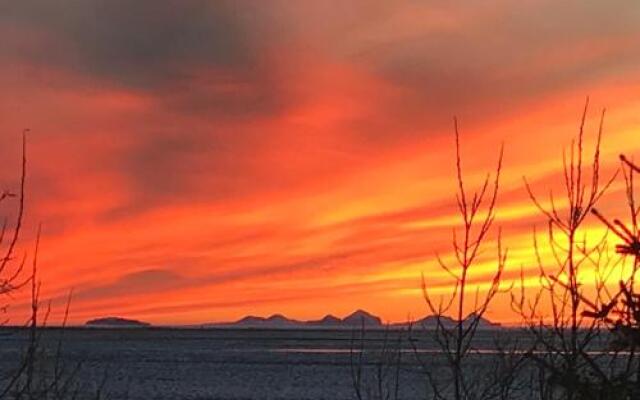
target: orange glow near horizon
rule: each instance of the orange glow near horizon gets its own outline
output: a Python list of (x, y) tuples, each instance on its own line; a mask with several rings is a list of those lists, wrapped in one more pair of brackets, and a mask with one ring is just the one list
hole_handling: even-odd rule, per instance
[[(455, 163), (452, 117), (460, 119), (465, 181), (474, 188), (495, 165), (501, 143), (506, 147), (495, 228), (501, 227), (510, 254), (504, 279), (515, 280), (523, 267), (528, 284), (535, 287), (537, 271), (532, 246), (533, 227), (546, 224), (523, 189), (523, 175), (544, 195), (561, 190), (562, 151), (577, 133), (585, 96), (591, 99), (587, 123), (587, 148), (592, 149), (601, 109), (607, 108), (602, 156), (604, 176), (616, 171), (618, 154), (640, 155), (640, 26), (633, 21), (640, 11), (632, 7), (622, 21), (604, 5), (547, 13), (553, 2), (526, 3), (520, 12), (507, 2), (465, 7), (359, 2), (339, 7), (283, 2), (271, 9), (259, 5), (251, 11), (186, 1), (177, 11), (158, 7), (141, 26), (106, 6), (103, 25), (89, 28), (83, 20), (89, 9), (65, 16), (53, 13), (48, 23), (41, 23), (43, 10), (15, 5), (0, 20), (0, 34), (11, 39), (0, 47), (0, 153), (4, 167), (0, 175), (2, 186), (15, 191), (19, 172), (20, 132), (28, 126), (28, 171), (26, 220), (20, 251), (31, 254), (37, 225), (43, 223), (39, 265), (43, 299), (52, 300), (51, 323), (60, 322), (69, 292), (73, 290), (70, 323), (111, 315), (140, 319), (157, 324), (189, 324), (234, 320), (248, 314), (267, 316), (278, 312), (297, 319), (318, 319), (329, 313), (342, 316), (361, 308), (394, 322), (427, 314), (420, 287), (423, 273), (432, 292), (445, 295), (453, 290), (445, 272), (438, 268), (436, 254), (451, 260), (451, 231), (461, 223), (455, 208)], [(494, 269), (495, 229), (471, 278), (481, 290)], [(28, 295), (24, 289), (11, 300), (9, 315), (13, 323), (24, 320)], [(490, 308), (488, 318), (507, 323), (515, 320), (505, 296)], [(622, 187), (618, 181), (602, 200), (602, 208), (616, 216)], [(588, 218), (584, 232), (595, 238), (603, 232), (597, 221)], [(185, 17), (204, 16), (189, 28), (171, 18)], [(203, 44), (199, 34), (223, 39)], [(2, 204), (2, 214), (11, 215), (12, 203)], [(99, 31), (113, 28), (124, 33), (111, 36)], [(82, 37), (76, 33), (95, 28), (95, 34)], [(126, 12), (145, 15), (149, 10), (135, 9)], [(165, 40), (164, 27), (175, 40)]]

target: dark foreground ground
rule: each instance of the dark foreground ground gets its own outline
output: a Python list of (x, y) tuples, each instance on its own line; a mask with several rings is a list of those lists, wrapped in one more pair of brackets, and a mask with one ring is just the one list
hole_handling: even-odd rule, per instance
[[(115, 399), (314, 399), (355, 399), (353, 376), (362, 364), (363, 390), (376, 386), (377, 362), (385, 349), (389, 360), (394, 360), (399, 342), (402, 355), (398, 371), (400, 396), (404, 399), (424, 398), (426, 380), (421, 370), (424, 364), (437, 373), (443, 364), (434, 344), (425, 333), (414, 334), (414, 340), (408, 340), (405, 333), (374, 331), (366, 333), (364, 340), (352, 340), (361, 332), (325, 330), (148, 329), (47, 329), (42, 331), (43, 357), (48, 360), (49, 372), (56, 359), (68, 375), (75, 371), (73, 382), (80, 387), (81, 398), (91, 398), (100, 387), (105, 397)], [(0, 372), (10, 370), (18, 361), (27, 336), (24, 330), (6, 329), (0, 331)], [(486, 350), (489, 358), (498, 334), (503, 342), (522, 335), (517, 331), (481, 331), (476, 346)], [(395, 375), (395, 368), (386, 371), (387, 377)], [(358, 353), (362, 348), (365, 355), (361, 361)], [(58, 342), (61, 350), (58, 358)]]

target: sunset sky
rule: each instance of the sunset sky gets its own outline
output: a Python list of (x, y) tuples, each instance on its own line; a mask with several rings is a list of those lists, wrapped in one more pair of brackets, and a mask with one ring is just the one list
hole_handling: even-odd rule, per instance
[[(52, 321), (58, 321), (72, 287), (71, 322), (112, 315), (141, 319), (158, 324), (184, 324), (233, 320), (248, 314), (267, 316), (279, 312), (295, 318), (320, 318), (327, 313), (343, 316), (360, 307), (393, 322), (424, 316), (427, 312), (420, 290), (421, 273), (436, 293), (450, 292), (450, 282), (436, 264), (435, 254), (451, 258), (451, 230), (461, 222), (455, 213), (455, 153), (452, 117), (459, 118), (465, 170), (469, 185), (475, 186), (495, 165), (501, 143), (506, 148), (496, 227), (501, 225), (510, 253), (506, 277), (514, 278), (522, 266), (530, 277), (537, 274), (531, 249), (533, 226), (546, 224), (523, 190), (523, 175), (544, 195), (560, 185), (561, 152), (576, 134), (587, 95), (591, 99), (587, 122), (588, 144), (592, 145), (602, 107), (607, 107), (603, 153), (605, 175), (617, 168), (619, 153), (640, 157), (640, 9), (638, 1), (332, 1), (60, 0), (23, 0), (0, 3), (0, 186), (15, 191), (20, 176), (21, 132), (29, 127), (26, 224), (20, 250), (31, 253), (38, 223), (43, 225), (39, 265), (43, 299), (52, 299)], [(483, 283), (494, 268), (492, 243), (488, 244), (472, 282)], [(603, 200), (603, 208), (612, 215), (622, 214), (613, 204), (622, 187), (618, 182)], [(26, 307), (27, 291), (14, 296), (10, 313), (17, 322)], [(508, 322), (512, 318), (506, 301), (491, 308), (488, 318)], [(10, 216), (16, 202), (2, 204), (2, 214)], [(601, 230), (596, 220), (588, 219), (590, 230)]]

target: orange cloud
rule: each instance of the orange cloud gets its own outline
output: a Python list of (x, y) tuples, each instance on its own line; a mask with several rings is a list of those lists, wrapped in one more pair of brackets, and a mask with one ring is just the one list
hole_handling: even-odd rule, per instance
[[(474, 3), (468, 7), (400, 5), (356, 1), (344, 6), (279, 3), (250, 9), (186, 1), (159, 8), (143, 0), (125, 13), (113, 3), (94, 0), (63, 13), (38, 1), (8, 6), (0, 16), (0, 33), (8, 39), (0, 46), (0, 156), (5, 164), (0, 176), (8, 188), (16, 187), (20, 131), (29, 126), (28, 216), (22, 250), (29, 251), (38, 221), (44, 225), (40, 266), (44, 298), (54, 299), (53, 321), (60, 321), (62, 305), (73, 287), (72, 322), (109, 314), (137, 317), (157, 323), (193, 323), (234, 319), (246, 314), (286, 313), (299, 318), (316, 318), (327, 312), (345, 314), (354, 308), (366, 308), (392, 321), (426, 313), (419, 289), (422, 272), (438, 294), (450, 292), (451, 283), (435, 263), (435, 253), (451, 260), (451, 230), (460, 223), (455, 211), (452, 116), (460, 116), (466, 179), (476, 185), (494, 166), (500, 144), (507, 146), (497, 222), (502, 227), (511, 257), (506, 277), (515, 280), (522, 265), (533, 285), (537, 272), (531, 247), (532, 226), (545, 223), (527, 197), (521, 177), (526, 176), (538, 191), (560, 190), (561, 149), (576, 135), (584, 95), (595, 99), (587, 122), (590, 133), (596, 130), (600, 107), (608, 107), (603, 155), (605, 173), (613, 172), (618, 152), (638, 153), (639, 31), (631, 10), (612, 14), (610, 6), (526, 2), (518, 7), (508, 2)], [(472, 282), (482, 287), (494, 267), (489, 249), (482, 259)], [(508, 303), (499, 302), (490, 317), (505, 321), (511, 319)], [(17, 295), (10, 316), (20, 321), (27, 296)], [(95, 27), (85, 21), (99, 9), (103, 16)], [(615, 205), (620, 193), (618, 185), (604, 201)], [(596, 221), (589, 221), (589, 232), (598, 233)], [(495, 247), (495, 234), (486, 245)]]

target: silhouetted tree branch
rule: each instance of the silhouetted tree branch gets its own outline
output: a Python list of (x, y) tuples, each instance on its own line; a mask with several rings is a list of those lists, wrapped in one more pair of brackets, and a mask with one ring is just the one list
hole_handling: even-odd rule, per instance
[[(435, 317), (436, 324), (434, 338), (445, 358), (450, 375), (451, 389), (446, 383), (441, 385), (430, 370), (425, 370), (435, 399), (452, 398), (456, 400), (482, 398), (483, 393), (490, 393), (489, 387), (480, 387), (478, 378), (464, 369), (468, 357), (475, 352), (473, 340), (482, 319), (492, 301), (499, 292), (503, 273), (507, 259), (507, 250), (503, 248), (500, 229), (497, 234), (497, 243), (496, 266), (488, 288), (482, 296), (476, 287), (473, 303), (468, 302), (470, 293), (469, 277), (492, 227), (494, 222), (504, 151), (501, 147), (493, 179), (488, 173), (479, 189), (472, 193), (468, 192), (464, 181), (460, 145), (460, 138), (457, 119), (454, 119), (454, 125), (456, 156), (456, 172), (458, 191), (456, 197), (458, 213), (462, 221), (460, 232), (453, 230), (452, 244), (455, 260), (451, 265), (437, 255), (438, 264), (453, 280), (453, 293), (436, 303), (429, 291), (428, 283), (423, 275), (422, 282), (423, 295), (429, 310)], [(454, 327), (446, 325), (444, 318), (451, 313), (455, 321)]]

